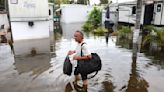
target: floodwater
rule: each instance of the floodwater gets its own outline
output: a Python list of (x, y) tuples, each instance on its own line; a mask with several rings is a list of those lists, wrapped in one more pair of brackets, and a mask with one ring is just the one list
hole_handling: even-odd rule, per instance
[[(62, 24), (62, 30), (55, 31), (54, 51), (52, 52), (56, 54), (49, 61), (49, 55), (44, 53), (39, 54), (35, 56), (28, 55), (24, 56), (18, 56), (14, 58), (9, 46), (4, 45), (0, 47), (0, 92), (58, 92), (77, 92), (71, 87), (74, 76), (68, 76), (63, 74), (63, 63), (68, 51), (72, 50), (76, 47), (76, 43), (74, 42), (73, 35), (74, 32), (81, 29), (81, 23), (74, 24)], [(107, 44), (104, 36), (99, 36), (86, 35), (85, 40), (88, 45), (91, 52), (95, 52), (98, 53), (102, 60), (102, 70), (98, 72), (98, 73), (93, 79), (89, 79), (89, 83), (88, 92), (164, 92), (164, 89), (162, 85), (164, 85), (164, 69), (162, 63), (154, 63), (155, 61), (162, 62), (162, 60), (155, 60), (149, 56), (142, 53), (138, 53), (138, 58), (136, 62), (132, 60), (131, 55), (132, 57), (132, 51), (121, 47), (122, 46), (116, 46), (116, 37), (109, 37)], [(79, 81), (79, 85), (81, 85), (82, 81)]]

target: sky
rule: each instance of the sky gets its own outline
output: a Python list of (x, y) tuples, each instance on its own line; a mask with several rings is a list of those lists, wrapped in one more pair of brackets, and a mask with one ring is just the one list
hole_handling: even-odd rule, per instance
[[(91, 5), (95, 4), (99, 4), (100, 2), (100, 0), (90, 0)], [(136, 0), (118, 0), (119, 3), (120, 1), (120, 3), (123, 2), (134, 1)], [(117, 0), (112, 0), (113, 3), (116, 3), (117, 1)]]

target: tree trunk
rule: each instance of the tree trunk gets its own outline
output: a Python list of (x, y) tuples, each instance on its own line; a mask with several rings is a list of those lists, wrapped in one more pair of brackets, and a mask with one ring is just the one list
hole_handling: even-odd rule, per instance
[(135, 29), (133, 31), (133, 53), (132, 58), (138, 59), (137, 58), (137, 53), (138, 47), (137, 49), (138, 45), (138, 41), (140, 29), (140, 25), (141, 15), (142, 1), (143, 0), (137, 0), (136, 11), (136, 20)]

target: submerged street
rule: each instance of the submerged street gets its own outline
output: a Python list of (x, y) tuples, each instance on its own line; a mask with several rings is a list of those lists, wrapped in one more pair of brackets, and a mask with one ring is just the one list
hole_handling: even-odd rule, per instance
[[(54, 35), (55, 39), (54, 43), (55, 45), (55, 52), (54, 50), (55, 55), (49, 59), (50, 55), (44, 53), (34, 56), (29, 55), (21, 56), (14, 56), (11, 51), (9, 45), (1, 45), (0, 48), (0, 92), (11, 92), (9, 91), (16, 92), (76, 92), (75, 90), (69, 91), (70, 87), (72, 84), (74, 76), (68, 76), (63, 74), (63, 63), (68, 51), (72, 50), (76, 47), (76, 43), (74, 41), (73, 37), (73, 33), (77, 30), (81, 30), (81, 24), (62, 24), (62, 30), (56, 31)], [(102, 60), (102, 70), (98, 72), (98, 73), (93, 79), (89, 79), (89, 83), (88, 92), (164, 92), (163, 84), (164, 86), (164, 66), (163, 61), (155, 60), (150, 56), (148, 56), (143, 53), (138, 53), (138, 58), (136, 62), (133, 61), (131, 57), (132, 55), (132, 51), (121, 47), (116, 45), (116, 37), (110, 37), (107, 44), (104, 36), (100, 36), (86, 35), (85, 39), (91, 51), (98, 53)], [(80, 80), (79, 84), (83, 83)], [(23, 50), (21, 47), (20, 51)], [(161, 63), (154, 63), (159, 62)]]

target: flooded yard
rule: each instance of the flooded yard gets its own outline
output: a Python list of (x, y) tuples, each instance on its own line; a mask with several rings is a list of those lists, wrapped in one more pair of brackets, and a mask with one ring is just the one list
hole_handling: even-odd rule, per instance
[[(69, 76), (63, 74), (63, 63), (68, 51), (76, 48), (76, 44), (73, 38), (73, 33), (77, 30), (81, 30), (82, 23), (77, 23), (75, 24), (61, 24), (62, 30), (59, 30), (54, 33), (55, 37), (54, 45), (55, 51), (52, 53), (55, 53), (54, 57), (50, 58), (49, 54), (45, 53), (40, 54), (35, 56), (28, 55), (24, 56), (20, 56), (14, 57), (11, 51), (9, 46), (3, 45), (0, 46), (0, 92), (58, 92), (76, 92), (75, 90), (69, 91), (72, 84), (74, 78), (73, 74)], [(132, 51), (128, 49), (123, 48), (116, 44), (116, 37), (110, 37), (107, 44), (104, 36), (100, 36), (86, 35), (85, 40), (88, 45), (91, 52), (95, 52), (98, 53), (102, 60), (102, 70), (98, 72), (98, 73), (93, 79), (89, 79), (89, 83), (88, 92), (164, 92), (163, 84), (164, 86), (164, 71), (163, 64), (164, 60), (156, 60), (152, 59), (149, 55), (145, 55), (144, 53), (138, 53), (138, 58), (136, 62), (132, 60), (131, 55), (132, 57)], [(24, 51), (22, 47), (19, 52)], [(81, 80), (79, 83), (82, 84)], [(157, 63), (154, 62), (161, 62)]]

